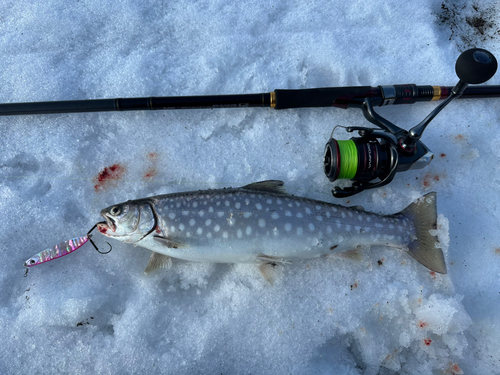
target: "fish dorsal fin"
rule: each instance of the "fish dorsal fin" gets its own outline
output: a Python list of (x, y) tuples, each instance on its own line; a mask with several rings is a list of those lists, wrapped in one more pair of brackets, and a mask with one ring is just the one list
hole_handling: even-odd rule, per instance
[(286, 194), (286, 191), (284, 187), (284, 182), (279, 180), (265, 180), (267, 181), (254, 182), (256, 183), (249, 184), (242, 187), (244, 189), (263, 191), (275, 193)]
[(146, 268), (144, 271), (147, 274), (159, 268), (161, 268), (170, 269), (172, 265), (172, 261), (170, 257), (169, 256), (154, 252), (152, 252), (150, 259)]

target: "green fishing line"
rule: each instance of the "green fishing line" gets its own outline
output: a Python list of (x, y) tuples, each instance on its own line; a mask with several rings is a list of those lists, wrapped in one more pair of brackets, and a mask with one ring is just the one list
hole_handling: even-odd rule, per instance
[(358, 161), (358, 154), (356, 145), (353, 140), (342, 141), (341, 139), (337, 141), (340, 153), (340, 170), (338, 178), (341, 179), (353, 179), (357, 171)]

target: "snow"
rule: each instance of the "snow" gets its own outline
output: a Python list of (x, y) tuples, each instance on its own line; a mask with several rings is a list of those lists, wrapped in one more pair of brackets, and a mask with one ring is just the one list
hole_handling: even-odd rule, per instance
[[(81, 374), (145, 373), (376, 374), (487, 374), (500, 373), (500, 307), (498, 279), (500, 268), (499, 202), (500, 170), (497, 99), (453, 101), (428, 127), (422, 140), (437, 156), (426, 169), (399, 173), (390, 185), (345, 199), (333, 199), (329, 182), (322, 171), (322, 152), (334, 125), (367, 125), (360, 111), (331, 108), (284, 110), (254, 108), (94, 113), (0, 117), (0, 163), (0, 253), (4, 261), (0, 264), (0, 373)], [(410, 83), (453, 86), (458, 80), (453, 67), (461, 51), (475, 46), (488, 49), (498, 56), (498, 5), (495, 1), (453, 2), (448, 0), (411, 2), (319, 1), (244, 2), (210, 1), (53, 1), (5, 1), (0, 4), (0, 80), (0, 103), (126, 97), (258, 93), (282, 89)], [(181, 191), (243, 185), (265, 179), (283, 179), (290, 193), (386, 214), (398, 212), (425, 193), (438, 191), (439, 234), (446, 257), (448, 276), (431, 273), (401, 251), (377, 246), (363, 252), (361, 261), (339, 256), (294, 263), (279, 269), (277, 282), (271, 287), (252, 265), (211, 264), (175, 261), (172, 270), (143, 275), (150, 252), (112, 240), (112, 253), (101, 256), (88, 244), (64, 258), (32, 268), (25, 279), (23, 264), (29, 257), (64, 240), (85, 234), (100, 219), (99, 210), (125, 200)], [(419, 104), (379, 108), (379, 113), (407, 129), (421, 121), (437, 104)], [(97, 188), (99, 174), (110, 170), (117, 179)], [(104, 237), (93, 236), (103, 250), (107, 248)], [(488, 84), (500, 84), (498, 73)]]

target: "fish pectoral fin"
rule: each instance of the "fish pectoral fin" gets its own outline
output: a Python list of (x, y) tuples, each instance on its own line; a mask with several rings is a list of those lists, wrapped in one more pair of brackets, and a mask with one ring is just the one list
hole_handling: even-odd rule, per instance
[(265, 180), (267, 181), (262, 181), (249, 184), (242, 187), (244, 189), (263, 191), (271, 192), (274, 193), (287, 194), (285, 189), (284, 186), (284, 182), (279, 180)]
[(287, 264), (291, 263), (283, 259), (265, 255), (261, 254), (256, 257), (256, 260), (260, 263), (259, 270), (264, 279), (273, 285), (276, 278), (276, 266), (279, 264)]
[(173, 241), (170, 239), (166, 237), (160, 236), (155, 235), (154, 237), (153, 235), (153, 239), (156, 243), (160, 244), (169, 248), (174, 248), (176, 249), (179, 248), (187, 246), (183, 244), (182, 243)]
[(172, 258), (166, 255), (154, 252), (152, 252), (152, 253), (147, 266), (144, 271), (147, 274), (159, 268), (165, 268), (166, 270), (170, 269), (172, 265)]

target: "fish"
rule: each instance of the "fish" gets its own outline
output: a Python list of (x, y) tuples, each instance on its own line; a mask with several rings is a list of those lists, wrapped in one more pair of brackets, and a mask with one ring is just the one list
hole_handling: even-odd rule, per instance
[(240, 187), (175, 193), (128, 201), (105, 208), (100, 214), (106, 220), (97, 224), (97, 229), (105, 236), (151, 250), (152, 254), (144, 272), (148, 273), (160, 268), (170, 269), (173, 258), (191, 261), (218, 263), (250, 263), (257, 264), (263, 277), (272, 285), (275, 278), (275, 266), (296, 260), (309, 259), (341, 252), (347, 252), (373, 245), (381, 245), (406, 250), (408, 254), (428, 269), (443, 274), (447, 272), (444, 256), (437, 237), (437, 213), (436, 192), (428, 193), (400, 212), (392, 215), (381, 215), (365, 211), (359, 207), (346, 207), (326, 202), (287, 194), (282, 181), (265, 180)]

